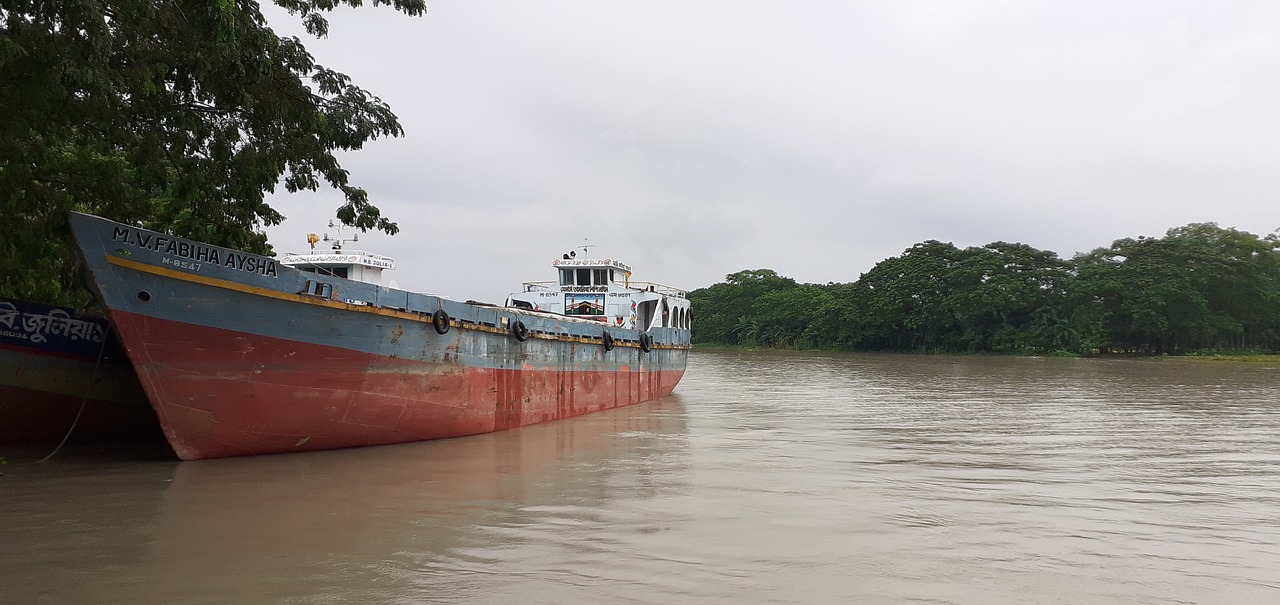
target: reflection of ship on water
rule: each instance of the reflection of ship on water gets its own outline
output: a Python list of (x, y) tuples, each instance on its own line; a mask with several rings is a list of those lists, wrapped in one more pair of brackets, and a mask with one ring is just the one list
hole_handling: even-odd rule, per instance
[(340, 602), (413, 601), (414, 590), (466, 591), (466, 581), (451, 571), (485, 565), (485, 553), (550, 530), (557, 541), (601, 523), (647, 522), (610, 509), (614, 499), (639, 500), (659, 498), (686, 483), (688, 449), (684, 409), (675, 395), (656, 401), (510, 431), (416, 444), (186, 463), (175, 469), (172, 484), (165, 490), (145, 555), (121, 576), (141, 575), (121, 592), (148, 602), (198, 602), (216, 596), (218, 602), (278, 602), (310, 595), (327, 595)]

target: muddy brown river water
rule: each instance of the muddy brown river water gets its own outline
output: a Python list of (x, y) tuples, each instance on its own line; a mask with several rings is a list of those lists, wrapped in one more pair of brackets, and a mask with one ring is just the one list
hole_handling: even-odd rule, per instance
[(759, 603), (1016, 604), (1033, 603), (1280, 603), (1280, 364), (1173, 360), (1106, 360), (699, 351), (675, 395), (652, 403), (490, 435), (379, 448), (177, 463), (148, 448), (72, 448), (40, 464), (18, 452), (0, 470), (0, 603)]

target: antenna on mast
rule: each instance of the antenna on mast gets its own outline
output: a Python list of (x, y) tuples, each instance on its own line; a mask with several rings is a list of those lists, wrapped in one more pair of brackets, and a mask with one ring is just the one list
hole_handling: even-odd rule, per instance
[[(323, 237), (323, 241), (329, 242), (332, 241), (332, 250), (340, 250), (343, 244), (349, 242), (358, 242), (358, 233), (354, 234), (351, 239), (343, 239), (342, 236), (343, 225), (340, 224), (336, 226), (337, 236), (331, 239), (327, 232)], [(331, 228), (335, 228), (334, 220), (330, 219), (328, 225)]]
[(589, 241), (589, 238), (584, 237), (584, 244), (577, 247), (582, 249), (584, 253), (584, 257), (586, 257), (590, 247), (594, 247), (596, 245), (587, 243), (585, 243)]

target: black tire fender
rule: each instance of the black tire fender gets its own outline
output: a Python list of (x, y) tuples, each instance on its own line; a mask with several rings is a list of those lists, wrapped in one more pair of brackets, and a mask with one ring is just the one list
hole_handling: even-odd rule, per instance
[(524, 342), (529, 338), (530, 334), (529, 329), (521, 320), (517, 319), (511, 324), (511, 332), (517, 341)]
[(437, 309), (432, 315), (432, 323), (436, 332), (441, 335), (446, 334), (451, 329), (450, 316), (442, 309)]

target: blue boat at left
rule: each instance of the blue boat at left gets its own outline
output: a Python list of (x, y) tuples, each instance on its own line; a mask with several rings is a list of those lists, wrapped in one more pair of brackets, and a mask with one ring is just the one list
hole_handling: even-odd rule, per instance
[(73, 429), (75, 437), (112, 438), (133, 438), (158, 435), (158, 422), (133, 369), (106, 319), (83, 313), (71, 308), (0, 298), (0, 443), (56, 443)]

